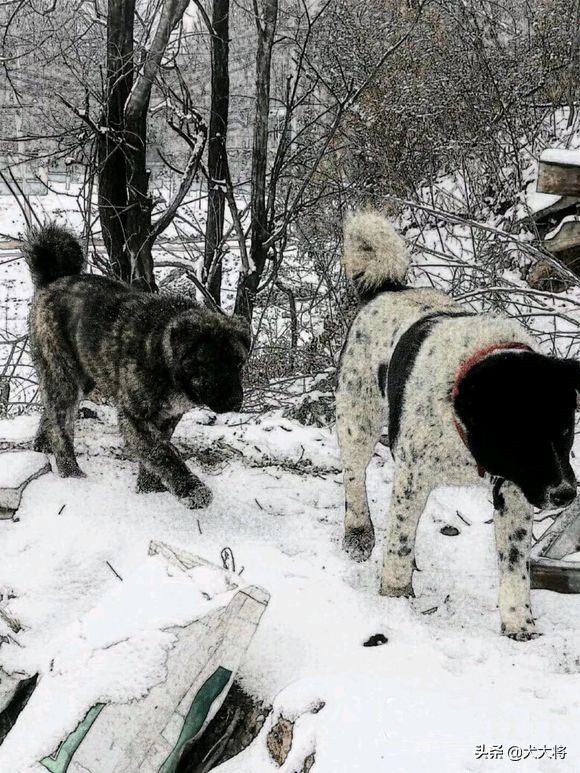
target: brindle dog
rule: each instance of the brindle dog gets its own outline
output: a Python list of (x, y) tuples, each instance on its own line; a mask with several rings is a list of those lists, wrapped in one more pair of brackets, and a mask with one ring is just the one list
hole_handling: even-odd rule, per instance
[(32, 353), (39, 380), (44, 409), (34, 448), (54, 453), (59, 474), (64, 477), (83, 477), (74, 452), (74, 423), (80, 397), (95, 388), (116, 405), (120, 428), (129, 448), (139, 462), (138, 491), (169, 490), (191, 509), (207, 506), (213, 498), (210, 490), (190, 471), (169, 439), (183, 413), (195, 405), (205, 404), (217, 413), (238, 410), (242, 403), (241, 372), (249, 350), (249, 333), (244, 323), (209, 310), (185, 298), (147, 294), (104, 276), (82, 274), (84, 260), (80, 244), (69, 232), (53, 224), (30, 232), (24, 251), (36, 289), (29, 322)]

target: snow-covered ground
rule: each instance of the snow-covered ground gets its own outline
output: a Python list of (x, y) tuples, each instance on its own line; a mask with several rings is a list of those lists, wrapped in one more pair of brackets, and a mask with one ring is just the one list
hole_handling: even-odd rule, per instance
[[(314, 751), (316, 773), (434, 770), (443, 772), (503, 769), (509, 747), (528, 748), (519, 768), (528, 771), (576, 771), (580, 752), (577, 730), (580, 707), (580, 599), (541, 591), (532, 593), (541, 637), (523, 645), (499, 636), (496, 571), (489, 494), (485, 489), (436, 491), (419, 528), (415, 600), (388, 600), (377, 596), (380, 547), (366, 565), (353, 564), (341, 550), (342, 484), (336, 441), (332, 430), (304, 427), (273, 413), (259, 418), (231, 414), (207, 425), (203, 411), (185, 416), (177, 430), (177, 441), (194, 469), (212, 488), (216, 497), (207, 511), (187, 511), (168, 494), (134, 494), (136, 467), (125, 456), (110, 408), (96, 407), (100, 419), (79, 419), (77, 445), (86, 480), (62, 480), (51, 474), (32, 482), (24, 495), (18, 522), (2, 522), (0, 579), (7, 610), (23, 624), (23, 631), (1, 645), (0, 654), (4, 669), (43, 674), (62, 645), (62, 632), (99, 603), (104, 594), (120, 582), (116, 574), (128, 577), (141, 563), (151, 539), (163, 540), (219, 563), (222, 548), (230, 547), (244, 580), (264, 586), (273, 596), (241, 671), (243, 688), (275, 707), (262, 733), (242, 756), (224, 765), (224, 773), (259, 773), (300, 771), (304, 759)], [(388, 449), (379, 444), (368, 475), (371, 507), (380, 538), (393, 470)], [(280, 713), (295, 723), (293, 749), (282, 769), (269, 759), (264, 737)], [(0, 439), (28, 439), (36, 420), (28, 416), (0, 422)], [(504, 760), (478, 758), (477, 747), (503, 744)], [(566, 746), (566, 759), (551, 760), (543, 747)], [(380, 632), (389, 640), (380, 647), (363, 647), (369, 637)], [(448, 524), (460, 532), (448, 537), (440, 532)]]

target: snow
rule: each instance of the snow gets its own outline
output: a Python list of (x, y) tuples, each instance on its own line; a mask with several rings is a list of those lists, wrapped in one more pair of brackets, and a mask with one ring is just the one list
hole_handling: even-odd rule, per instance
[(565, 561), (569, 562), (574, 563), (580, 562), (580, 551), (578, 551), (573, 553), (565, 555), (562, 560)]
[(545, 150), (541, 153), (540, 160), (548, 163), (580, 166), (580, 150), (556, 148), (550, 148)]
[(0, 419), (0, 442), (17, 443), (24, 443), (30, 441), (34, 438), (38, 424), (39, 419), (38, 415), (32, 414), (23, 414), (13, 419)]
[(526, 203), (531, 213), (536, 213), (549, 208), (558, 202), (563, 197), (555, 194), (548, 194), (535, 191), (535, 183), (526, 194)]
[(17, 451), (15, 452), (5, 452), (0, 454), (0, 489), (17, 489), (27, 480), (31, 477), (39, 473), (46, 465), (48, 461), (47, 457), (43, 454), (32, 451)]
[[(136, 465), (125, 458), (111, 410), (96, 406), (101, 421), (79, 420), (76, 443), (86, 480), (63, 480), (49, 474), (33, 482), (25, 491), (18, 524), (0, 525), (3, 548), (0, 585), (10, 591), (9, 611), (25, 626), (16, 643), (3, 643), (0, 649), (3, 668), (32, 674), (40, 671), (50, 686), (49, 664), (53, 657), (64, 679), (67, 659), (94, 670), (90, 688), (76, 681), (69, 691), (73, 704), (95, 698), (97, 681), (102, 691), (114, 694), (113, 685), (90, 654), (114, 638), (115, 627), (99, 630), (98, 617), (109, 620), (109, 610), (124, 608), (116, 594), (130, 577), (138, 577), (149, 539), (164, 540), (216, 562), (224, 546), (230, 547), (244, 579), (269, 589), (272, 598), (240, 672), (242, 688), (276, 707), (262, 733), (243, 755), (222, 769), (228, 773), (265, 773), (277, 769), (266, 752), (265, 733), (278, 714), (296, 719), (294, 749), (282, 772), (297, 770), (290, 762), (315, 748), (317, 773), (423, 769), (454, 771), (493, 769), (494, 761), (476, 760), (475, 749), (479, 744), (562, 744), (568, 747), (568, 760), (526, 760), (526, 770), (574, 770), (579, 749), (576, 718), (580, 705), (580, 603), (577, 597), (534, 591), (533, 603), (543, 637), (524, 645), (499, 636), (496, 563), (487, 489), (441, 489), (432, 496), (418, 532), (416, 600), (387, 600), (378, 595), (380, 548), (366, 565), (353, 564), (342, 551), (342, 488), (336, 441), (332, 430), (305, 427), (271, 412), (263, 417), (230, 414), (207, 425), (201, 411), (185, 417), (176, 430), (176, 441), (197, 473), (214, 490), (215, 500), (207, 511), (187, 511), (168, 494), (135, 495)], [(129, 620), (125, 630), (138, 638), (124, 653), (117, 649), (121, 661), (138, 651), (143, 654), (143, 677), (134, 684), (118, 673), (118, 698), (154, 679), (169, 642), (165, 635), (137, 633)], [(367, 476), (371, 505), (380, 546), (393, 469), (388, 450), (379, 445)], [(376, 647), (361, 646), (374, 633), (384, 633), (389, 643)], [(461, 534), (450, 538), (440, 533), (443, 526), (454, 525)], [(78, 642), (82, 630), (95, 649)], [(106, 562), (124, 579), (121, 584)]]

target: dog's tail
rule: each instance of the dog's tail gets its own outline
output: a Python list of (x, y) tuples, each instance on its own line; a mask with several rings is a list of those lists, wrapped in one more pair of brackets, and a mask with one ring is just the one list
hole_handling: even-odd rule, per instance
[(80, 274), (83, 269), (84, 259), (81, 246), (75, 236), (65, 229), (52, 223), (39, 228), (31, 228), (28, 232), (26, 240), (23, 246), (23, 254), (30, 270), (35, 288), (42, 288), (62, 277)]
[(405, 243), (385, 217), (374, 211), (360, 211), (350, 215), (345, 219), (343, 264), (347, 275), (355, 284), (361, 298), (368, 299), (383, 291), (396, 291), (405, 287), (405, 279), (410, 260)]

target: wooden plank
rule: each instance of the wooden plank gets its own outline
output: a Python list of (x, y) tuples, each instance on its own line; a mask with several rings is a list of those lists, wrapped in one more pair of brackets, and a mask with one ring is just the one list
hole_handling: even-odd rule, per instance
[(544, 245), (552, 254), (558, 254), (569, 250), (573, 250), (580, 247), (580, 220), (569, 220), (562, 223), (558, 229), (545, 237), (544, 241)]
[(560, 514), (532, 548), (530, 565), (531, 585), (532, 589), (545, 589), (560, 593), (580, 593), (580, 563), (562, 560), (564, 556), (577, 552), (580, 544), (580, 498), (578, 498)]
[(573, 196), (560, 196), (554, 201), (550, 200), (546, 205), (541, 208), (534, 211), (532, 215), (533, 220), (537, 223), (540, 223), (548, 220), (560, 212), (570, 209), (576, 205), (580, 204), (580, 199)]
[(575, 564), (571, 562), (559, 561), (546, 558), (540, 559), (532, 559), (530, 564), (531, 584), (531, 589), (542, 589), (560, 593), (571, 594), (575, 594), (580, 593), (580, 564)]
[(576, 498), (570, 506), (563, 510), (532, 548), (532, 557), (537, 558), (546, 557), (556, 560), (560, 560), (565, 556), (578, 551), (580, 543), (580, 498)]
[(578, 197), (580, 196), (580, 151), (545, 151), (540, 158), (537, 186), (538, 192)]

